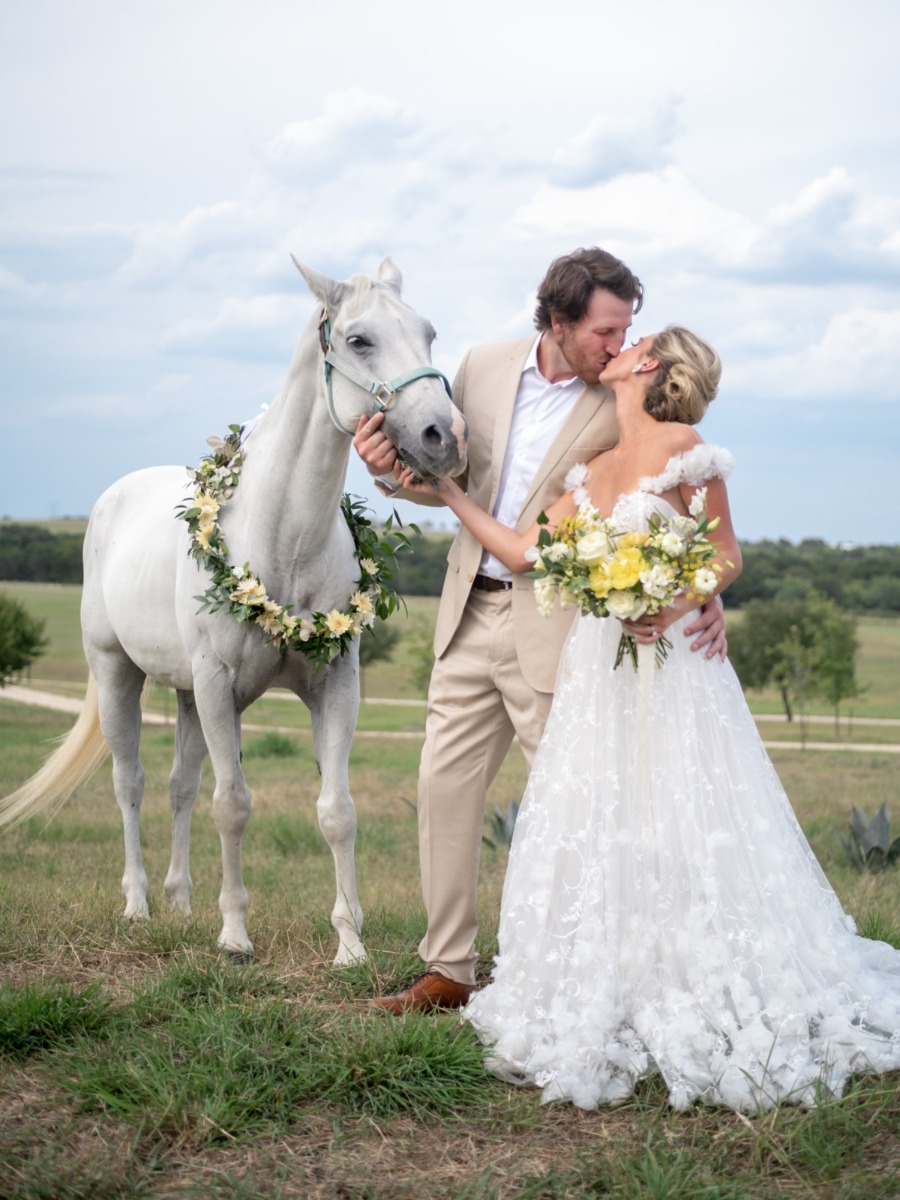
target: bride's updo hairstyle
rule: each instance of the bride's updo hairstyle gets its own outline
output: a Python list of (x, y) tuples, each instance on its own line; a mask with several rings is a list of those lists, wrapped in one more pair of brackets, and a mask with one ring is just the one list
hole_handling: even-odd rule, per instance
[(651, 354), (659, 363), (659, 369), (653, 373), (644, 401), (645, 410), (658, 421), (671, 421), (692, 425), (699, 422), (716, 395), (721, 375), (721, 362), (715, 350), (701, 338), (684, 327), (668, 326), (655, 339)]

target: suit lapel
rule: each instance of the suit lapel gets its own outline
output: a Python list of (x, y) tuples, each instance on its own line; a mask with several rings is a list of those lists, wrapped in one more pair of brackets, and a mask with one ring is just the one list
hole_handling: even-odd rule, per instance
[(491, 456), (491, 492), (486, 508), (491, 513), (496, 502), (518, 389), (524, 365), (534, 341), (529, 338), (516, 345), (506, 361), (498, 366), (496, 381), (497, 406), (495, 410)]
[(564, 455), (568, 453), (592, 419), (606, 406), (614, 403), (612, 393), (602, 386), (585, 386), (570, 412), (547, 451), (528, 490), (523, 506), (523, 513), (547, 479), (553, 472)]

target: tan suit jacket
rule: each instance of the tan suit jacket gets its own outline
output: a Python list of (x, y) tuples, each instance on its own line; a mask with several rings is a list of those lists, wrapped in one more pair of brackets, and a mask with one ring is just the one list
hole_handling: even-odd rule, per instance
[[(465, 356), (453, 384), (453, 400), (464, 413), (469, 426), (467, 490), (472, 499), (488, 512), (495, 504), (521, 373), (535, 336), (475, 348)], [(538, 515), (563, 493), (565, 476), (574, 464), (587, 462), (616, 443), (618, 435), (613, 394), (601, 385), (585, 387), (547, 451), (530, 487), (516, 529), (524, 533), (535, 521)], [(543, 692), (553, 692), (561, 649), (574, 615), (556, 607), (551, 618), (543, 618), (537, 610), (531, 578), (516, 576), (513, 583), (512, 606), (516, 650), (522, 674), (531, 687)], [(448, 649), (460, 622), (482, 554), (482, 547), (472, 534), (461, 526), (448, 555), (448, 565), (436, 625), (434, 648), (439, 659)]]

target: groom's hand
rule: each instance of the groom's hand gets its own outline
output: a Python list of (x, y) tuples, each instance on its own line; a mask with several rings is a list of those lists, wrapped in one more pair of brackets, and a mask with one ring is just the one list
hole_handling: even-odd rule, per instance
[(384, 413), (376, 413), (370, 416), (364, 415), (360, 417), (352, 443), (360, 457), (366, 465), (371, 475), (375, 477), (391, 475), (397, 459), (397, 451), (393, 444), (383, 432), (380, 427), (384, 419)]
[[(696, 612), (696, 618), (683, 631), (685, 637), (696, 637), (690, 647), (694, 651), (705, 648), (705, 658), (710, 659), (718, 655), (723, 662), (728, 652), (722, 603), (720, 597), (715, 597)], [(652, 644), (667, 632), (669, 627), (694, 609), (697, 601), (683, 592), (676, 597), (672, 605), (663, 607), (659, 612), (653, 615), (646, 614), (635, 621), (622, 621), (623, 626), (639, 643)]]
[(718, 655), (722, 662), (727, 657), (727, 643), (723, 605), (720, 597), (716, 596), (705, 604), (697, 613), (696, 619), (683, 630), (685, 637), (696, 637), (690, 647), (694, 652), (705, 647), (705, 655), (708, 660)]

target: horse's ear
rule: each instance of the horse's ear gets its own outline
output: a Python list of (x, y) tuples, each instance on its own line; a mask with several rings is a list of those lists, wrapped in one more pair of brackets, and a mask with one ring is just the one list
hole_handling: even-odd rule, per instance
[(401, 293), (402, 283), (402, 277), (401, 273), (388, 255), (381, 263), (378, 270), (378, 280), (394, 290), (399, 298)]
[(305, 280), (311, 292), (331, 311), (335, 311), (340, 305), (348, 289), (348, 285), (343, 282), (334, 280), (320, 272), (301, 264), (292, 254), (292, 261)]

